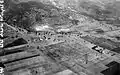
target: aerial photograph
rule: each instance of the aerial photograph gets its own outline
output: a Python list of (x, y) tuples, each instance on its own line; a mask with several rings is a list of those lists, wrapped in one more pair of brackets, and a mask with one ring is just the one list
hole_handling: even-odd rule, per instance
[(120, 75), (120, 0), (0, 0), (0, 75)]

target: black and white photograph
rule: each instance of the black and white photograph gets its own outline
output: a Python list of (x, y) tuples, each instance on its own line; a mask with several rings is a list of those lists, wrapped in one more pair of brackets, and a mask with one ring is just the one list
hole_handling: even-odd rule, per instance
[(0, 0), (0, 75), (120, 75), (120, 0)]

